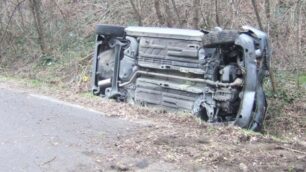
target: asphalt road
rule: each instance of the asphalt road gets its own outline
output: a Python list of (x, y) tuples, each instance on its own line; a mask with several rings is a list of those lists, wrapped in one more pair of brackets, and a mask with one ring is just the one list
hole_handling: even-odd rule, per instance
[[(25, 92), (12, 90), (5, 88), (0, 88), (0, 171), (6, 172), (13, 171), (29, 171), (33, 172), (38, 171), (105, 171), (112, 170), (110, 161), (106, 161), (109, 156), (117, 154), (120, 157), (121, 152), (116, 151), (109, 148), (113, 140), (120, 135), (126, 134), (143, 127), (141, 124), (114, 118), (106, 117), (97, 112), (46, 97), (32, 94)], [(136, 161), (134, 157), (122, 157), (125, 158), (132, 158)], [(151, 170), (154, 170), (154, 165), (152, 165)], [(146, 161), (144, 166), (148, 166)]]
[[(191, 171), (206, 169), (205, 171), (252, 171), (252, 169), (262, 171), (303, 171), (305, 167), (305, 148), (304, 144), (278, 142), (274, 140), (254, 135), (247, 137), (243, 134), (235, 133), (233, 129), (216, 131), (215, 135), (209, 135), (210, 139), (203, 133), (172, 125), (165, 127), (169, 125), (168, 121), (164, 123), (148, 119), (137, 119), (131, 118), (123, 119), (108, 117), (99, 112), (48, 97), (35, 94), (33, 89), (25, 91), (18, 87), (10, 86), (0, 82), (0, 172), (46, 172), (61, 171), (65, 172), (118, 171)], [(207, 162), (215, 165), (202, 165), (202, 162), (193, 161), (195, 157), (206, 158)], [(177, 161), (172, 161), (173, 156), (183, 158)], [(204, 129), (198, 127), (198, 131)], [(213, 132), (211, 129), (206, 131)]]

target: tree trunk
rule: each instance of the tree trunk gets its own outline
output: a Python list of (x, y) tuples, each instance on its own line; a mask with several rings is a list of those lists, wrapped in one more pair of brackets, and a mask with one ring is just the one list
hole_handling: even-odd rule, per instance
[[(257, 20), (260, 30), (264, 31), (263, 30), (263, 27), (261, 22), (261, 18), (260, 18), (256, 3), (256, 1), (255, 0), (251, 0), (252, 2), (253, 7), (255, 15), (256, 15)], [(275, 94), (276, 89), (276, 85), (274, 77), (274, 74), (272, 69), (270, 65), (269, 72), (269, 74), (271, 82), (272, 88), (272, 90)], [(271, 12), (267, 13), (267, 8), (266, 11), (266, 15), (270, 15), (268, 14)]]
[(200, 4), (200, 0), (193, 0), (193, 11), (194, 9), (193, 14), (193, 23), (192, 21), (193, 25), (192, 23), (194, 29), (198, 29), (200, 27), (198, 26), (199, 20), (199, 12)]
[(269, 19), (270, 17), (270, 0), (265, 0), (265, 8), (266, 18)]
[(0, 3), (0, 11), (1, 9), (0, 18), (0, 38), (2, 33), (3, 28), (4, 20), (3, 22), (4, 15), (2, 11), (3, 9), (4, 4), (2, 3)]
[(164, 25), (165, 21), (162, 15), (160, 8), (160, 0), (154, 0), (154, 5), (156, 14), (160, 25)]
[(46, 53), (46, 49), (44, 37), (42, 21), (40, 10), (41, 6), (41, 1), (39, 0), (29, 0), (32, 14), (34, 19), (35, 27), (37, 31), (38, 36), (38, 40), (40, 47), (41, 50), (44, 55)]
[(221, 26), (219, 16), (219, 9), (218, 0), (215, 0), (215, 14), (217, 26)]
[[(21, 4), (18, 6), (18, 13), (21, 21), (22, 31), (25, 27), (24, 18), (23, 16), (23, 12), (22, 9)], [(20, 3), (19, 0), (18, 1), (18, 5)]]
[(178, 10), (176, 5), (175, 0), (171, 0), (173, 6), (177, 19), (179, 26), (182, 27), (183, 25), (183, 23)]
[(261, 22), (261, 18), (260, 18), (256, 3), (256, 0), (251, 0), (252, 2), (253, 7), (257, 20), (258, 24), (260, 29), (263, 30), (263, 27)]
[(265, 7), (266, 21), (267, 21), (266, 24), (266, 31), (268, 34), (269, 36), (270, 30), (270, 16), (271, 18), (270, 9), (270, 0), (265, 0)]
[(297, 40), (296, 38), (297, 42), (297, 49), (300, 54), (301, 50), (301, 46), (302, 48), (301, 44), (302, 40), (301, 42), (302, 39), (301, 34), (301, 28), (302, 22), (301, 23), (302, 14), (301, 16), (302, 9), (301, 11), (302, 5), (302, 0), (298, 0), (296, 9), (296, 13), (297, 29)]
[(172, 27), (173, 26), (172, 22), (173, 18), (171, 13), (169, 0), (165, 0), (164, 3), (165, 1), (165, 12), (167, 17), (166, 18), (166, 22), (168, 27)]
[(141, 26), (143, 25), (142, 21), (142, 17), (139, 10), (137, 9), (135, 3), (134, 4), (133, 0), (129, 0), (129, 1), (131, 5), (138, 20), (138, 25)]
[(300, 73), (299, 59), (303, 58), (302, 55), (301, 48), (302, 46), (301, 41), (302, 43), (301, 30), (301, 12), (302, 0), (298, 0), (296, 6), (296, 16), (297, 30), (296, 35), (297, 45), (297, 53), (295, 62), (296, 74), (296, 84), (298, 89), (300, 88), (299, 77)]

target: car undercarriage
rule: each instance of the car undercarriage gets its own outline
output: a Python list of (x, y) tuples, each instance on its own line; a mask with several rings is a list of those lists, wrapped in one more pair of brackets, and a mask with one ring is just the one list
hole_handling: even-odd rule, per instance
[(244, 26), (243, 31), (223, 30), (217, 27), (211, 31), (167, 28), (141, 27), (127, 27), (107, 25), (96, 25), (96, 43), (93, 62), (92, 87), (93, 94), (144, 106), (156, 105), (175, 110), (186, 110), (206, 121), (213, 123), (220, 123), (229, 122), (241, 127), (257, 131), (261, 130), (267, 107), (265, 95), (263, 88), (263, 80), (268, 72), (270, 61), (270, 49), (267, 34), (250, 26)]

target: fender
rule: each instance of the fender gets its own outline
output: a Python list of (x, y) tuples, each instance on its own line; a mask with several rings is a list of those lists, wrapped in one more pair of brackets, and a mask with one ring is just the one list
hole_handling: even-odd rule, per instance
[(102, 41), (101, 36), (97, 35), (96, 38), (96, 42), (94, 51), (93, 56), (93, 60), (92, 77), (92, 81), (91, 79), (92, 85), (91, 83), (92, 87), (92, 93), (95, 95), (99, 95), (100, 91), (100, 87), (98, 85), (97, 71), (98, 65), (98, 58), (99, 50), (102, 44)]
[(256, 89), (258, 76), (257, 75), (256, 58), (254, 42), (252, 37), (246, 34), (242, 34), (236, 39), (235, 44), (241, 47), (242, 47), (243, 51), (244, 64), (246, 71), (246, 73), (244, 77), (245, 80), (243, 94), (239, 110), (235, 121), (234, 124), (239, 126), (243, 128), (248, 128), (249, 124), (252, 119), (252, 112), (254, 104), (255, 98)]

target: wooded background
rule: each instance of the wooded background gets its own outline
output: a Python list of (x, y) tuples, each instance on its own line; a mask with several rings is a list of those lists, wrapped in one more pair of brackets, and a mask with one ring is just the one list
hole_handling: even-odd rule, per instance
[(29, 56), (37, 58), (42, 56), (42, 54), (47, 54), (52, 58), (59, 58), (57, 53), (65, 53), (65, 47), (74, 47), (77, 42), (82, 44), (82, 40), (94, 35), (95, 24), (100, 23), (106, 23), (126, 25), (161, 26), (170, 27), (204, 29), (209, 29), (218, 26), (228, 29), (238, 29), (243, 25), (250, 25), (261, 28), (269, 34), (272, 43), (273, 51), (273, 65), (275, 69), (300, 69), (305, 68), (305, 35), (306, 13), (304, 0), (192, 0), (188, 1), (178, 0), (98, 0), (1, 0), (0, 7), (0, 59), (6, 58), (13, 59), (18, 57), (27, 58)]
[(272, 93), (269, 81), (265, 84), (267, 96), (269, 100), (269, 108), (265, 126), (268, 132), (275, 133), (290, 131), (294, 133), (300, 133), (306, 130), (305, 109), (306, 96), (300, 89), (300, 85), (306, 86), (306, 75), (305, 71), (306, 61), (305, 27), (306, 23), (306, 2), (301, 0), (179, 0), (0, 0), (0, 73), (44, 82), (55, 85), (61, 85), (67, 88), (76, 90), (76, 92), (83, 91), (88, 92), (89, 86), (92, 53), (94, 48), (95, 32), (95, 25), (99, 23), (115, 24), (127, 26), (131, 25), (154, 26), (203, 29), (211, 29), (217, 26), (227, 29), (240, 29), (242, 25), (250, 25), (261, 29), (268, 33), (273, 48), (272, 71), (274, 71), (277, 85), (277, 92)]

